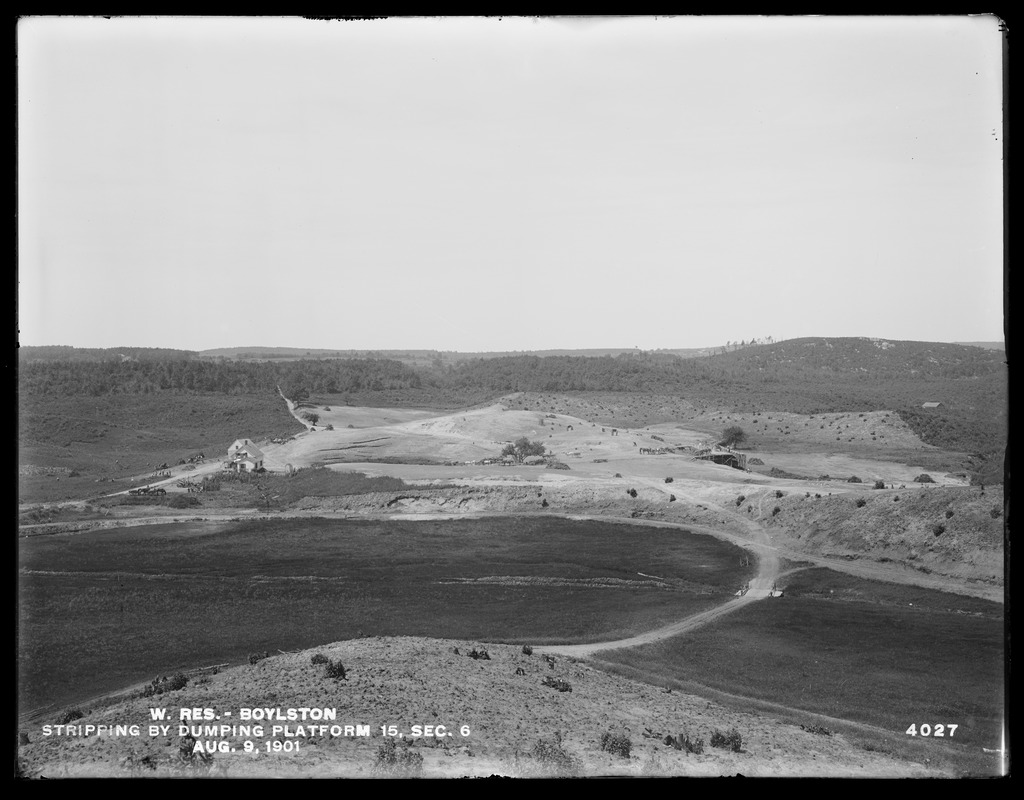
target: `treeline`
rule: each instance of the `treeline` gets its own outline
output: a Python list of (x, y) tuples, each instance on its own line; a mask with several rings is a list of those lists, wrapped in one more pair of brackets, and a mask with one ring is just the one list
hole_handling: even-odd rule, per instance
[(72, 395), (145, 394), (164, 391), (203, 393), (244, 394), (275, 392), (279, 386), (287, 397), (304, 399), (311, 394), (325, 394), (419, 388), (421, 380), (419, 374), (396, 361), (344, 360), (302, 361), (282, 363), (188, 360), (94, 361), (35, 361), (23, 364), (19, 367), (19, 392), (29, 395), (67, 396)]

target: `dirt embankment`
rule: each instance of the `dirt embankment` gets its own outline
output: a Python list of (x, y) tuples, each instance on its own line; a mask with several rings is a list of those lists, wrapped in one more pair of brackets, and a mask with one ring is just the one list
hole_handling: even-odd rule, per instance
[(810, 555), (849, 559), (869, 559), (881, 564), (901, 565), (924, 574), (1002, 587), (1004, 578), (1004, 512), (1002, 487), (916, 487), (908, 489), (852, 491), (841, 495), (821, 496), (813, 492), (784, 492), (782, 497), (763, 489), (753, 492), (738, 507), (766, 528), (776, 545)]

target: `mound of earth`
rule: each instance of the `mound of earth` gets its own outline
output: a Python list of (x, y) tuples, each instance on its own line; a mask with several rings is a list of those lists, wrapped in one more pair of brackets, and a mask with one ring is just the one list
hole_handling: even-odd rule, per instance
[(900, 562), (924, 573), (1002, 586), (1004, 575), (1004, 538), (1003, 493), (1001, 488), (914, 486), (909, 488), (876, 490), (866, 487), (846, 493), (820, 497), (820, 491), (787, 492), (780, 498), (763, 490), (746, 498), (743, 506), (753, 505), (749, 516), (765, 526), (776, 544), (813, 555), (869, 558), (883, 562)]
[[(485, 647), (479, 642), (407, 638), (377, 638), (342, 642), (303, 652), (279, 655), (191, 681), (186, 687), (149, 698), (138, 696), (89, 711), (72, 725), (139, 725), (140, 735), (45, 736), (41, 726), (22, 730), (17, 762), (22, 775), (33, 778), (211, 776), (240, 777), (365, 777), (408, 774), (426, 777), (574, 775), (589, 776), (848, 776), (881, 777), (944, 776), (943, 771), (862, 747), (840, 732), (824, 730), (810, 714), (806, 726), (753, 713), (736, 712), (699, 698), (611, 675), (569, 658), (528, 655), (518, 646), (486, 644), (487, 660), (468, 655)], [(336, 720), (263, 722), (263, 735), (231, 727), (258, 724), (240, 720), (242, 709), (336, 709)], [(209, 757), (182, 760), (180, 724), (217, 727), (207, 735), (197, 728), (197, 742), (226, 742)], [(666, 737), (680, 734), (704, 741), (703, 753), (688, 753), (664, 742)], [(735, 731), (742, 737), (738, 750), (709, 746), (713, 733)], [(220, 719), (180, 723), (180, 709), (213, 709)], [(151, 708), (166, 708), (168, 729), (150, 736)], [(316, 654), (345, 666), (345, 679), (330, 678), (325, 664), (312, 662)], [(412, 736), (414, 726), (445, 726), (442, 736)], [(368, 726), (369, 736), (351, 735), (343, 726)], [(267, 742), (283, 742), (282, 752), (267, 752)], [(620, 743), (613, 752), (602, 748), (602, 739)], [(253, 753), (244, 752), (246, 739), (254, 745)]]

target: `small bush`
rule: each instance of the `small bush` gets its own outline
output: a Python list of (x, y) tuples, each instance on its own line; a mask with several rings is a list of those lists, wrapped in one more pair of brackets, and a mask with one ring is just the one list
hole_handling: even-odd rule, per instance
[(416, 776), (422, 772), (423, 758), (421, 754), (409, 749), (407, 745), (401, 749), (397, 748), (396, 739), (388, 737), (378, 748), (373, 769), (375, 773), (392, 776)]
[(932, 477), (926, 473), (923, 473), (914, 478), (914, 482), (923, 483), (935, 483)]
[(330, 659), (322, 653), (315, 653), (311, 658), (311, 664), (315, 665), (326, 664), (330, 663)]
[(532, 655), (533, 651), (532, 646), (528, 645), (522, 645), (522, 653), (528, 656)]
[(998, 507), (993, 507), (990, 511), (990, 516), (994, 519), (998, 519), (1002, 514), (1002, 509)]
[(561, 733), (557, 731), (552, 738), (538, 740), (530, 752), (531, 757), (542, 764), (546, 769), (564, 776), (570, 776), (578, 774), (581, 768), (580, 761), (563, 748)]
[(328, 660), (326, 666), (325, 673), (325, 677), (331, 678), (335, 680), (343, 680), (347, 679), (347, 675), (346, 670), (341, 661)]
[(261, 652), (255, 652), (249, 654), (248, 659), (250, 665), (255, 665), (260, 661), (266, 659), (270, 655), (268, 651)]
[(945, 513), (945, 518), (948, 519), (952, 518), (954, 516), (954, 512), (951, 510), (946, 510)]
[(142, 692), (142, 697), (151, 697), (155, 695), (160, 695), (166, 692), (178, 690), (186, 687), (190, 680), (188, 675), (184, 673), (178, 673), (169, 678), (163, 677), (154, 678), (152, 682), (145, 687)]
[(58, 716), (56, 724), (62, 725), (66, 725), (74, 721), (84, 717), (84, 713), (79, 708), (74, 708), (70, 709), (67, 709)]
[(615, 734), (607, 732), (602, 735), (600, 746), (600, 750), (628, 759), (631, 751), (631, 742), (628, 736), (621, 734)]
[(664, 740), (664, 744), (671, 746), (678, 750), (684, 750), (688, 753), (697, 754), (703, 754), (705, 745), (704, 740), (698, 737), (691, 739), (687, 733), (682, 732), (675, 736), (666, 736)]
[(746, 500), (745, 496), (741, 494), (737, 497), (735, 501), (735, 505), (738, 507), (742, 505), (742, 503)]
[(674, 482), (674, 478), (672, 477), (666, 477), (663, 481), (667, 484), (669, 484)]
[(572, 692), (571, 686), (567, 681), (549, 676), (542, 680), (542, 685), (555, 689), (560, 692)]
[(826, 736), (832, 736), (834, 732), (826, 727), (815, 725), (808, 726), (803, 725), (799, 726), (805, 731)]
[(876, 480), (874, 483), (873, 488), (877, 490), (878, 489), (885, 489), (885, 482), (881, 480)]
[(630, 488), (627, 492), (632, 498), (636, 498), (638, 494), (635, 488)]
[(860, 508), (865, 506), (867, 501), (863, 498), (858, 498), (856, 501), (856, 507)]
[(945, 532), (945, 526), (941, 524), (937, 524), (932, 527), (932, 531), (933, 535), (937, 537), (941, 535), (941, 534)]
[(850, 476), (852, 477), (848, 478), (847, 482), (852, 483), (862, 483), (862, 481), (859, 477), (855, 476)]
[(676, 501), (676, 497), (674, 494), (670, 494), (669, 501), (670, 502), (674, 502)]
[(771, 512), (773, 517), (777, 515), (781, 512), (781, 508), (777, 506), (775, 506)]
[(620, 473), (615, 473), (613, 477), (616, 478), (622, 478), (622, 474)]
[(780, 490), (776, 490), (775, 494), (776, 498), (781, 498), (784, 496), (784, 492)]
[(725, 734), (716, 729), (712, 734), (710, 738), (710, 744), (714, 747), (731, 749), (734, 752), (741, 752), (742, 744), (742, 736), (735, 727)]

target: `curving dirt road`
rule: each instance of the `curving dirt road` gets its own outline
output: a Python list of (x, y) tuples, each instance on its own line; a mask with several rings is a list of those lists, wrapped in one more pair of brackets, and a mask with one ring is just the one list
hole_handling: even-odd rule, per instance
[[(750, 538), (704, 526), (672, 523), (658, 523), (659, 527), (663, 526), (710, 535), (727, 540), (753, 550), (758, 558), (758, 573), (749, 583), (745, 593), (720, 605), (666, 626), (624, 639), (596, 643), (536, 646), (536, 652), (578, 657), (586, 657), (601, 651), (639, 646), (686, 633), (709, 623), (759, 600), (768, 598), (779, 575), (779, 560), (775, 548), (771, 545), (767, 532), (747, 520), (741, 520), (750, 532)], [(638, 520), (614, 518), (618, 521), (635, 524)]]

